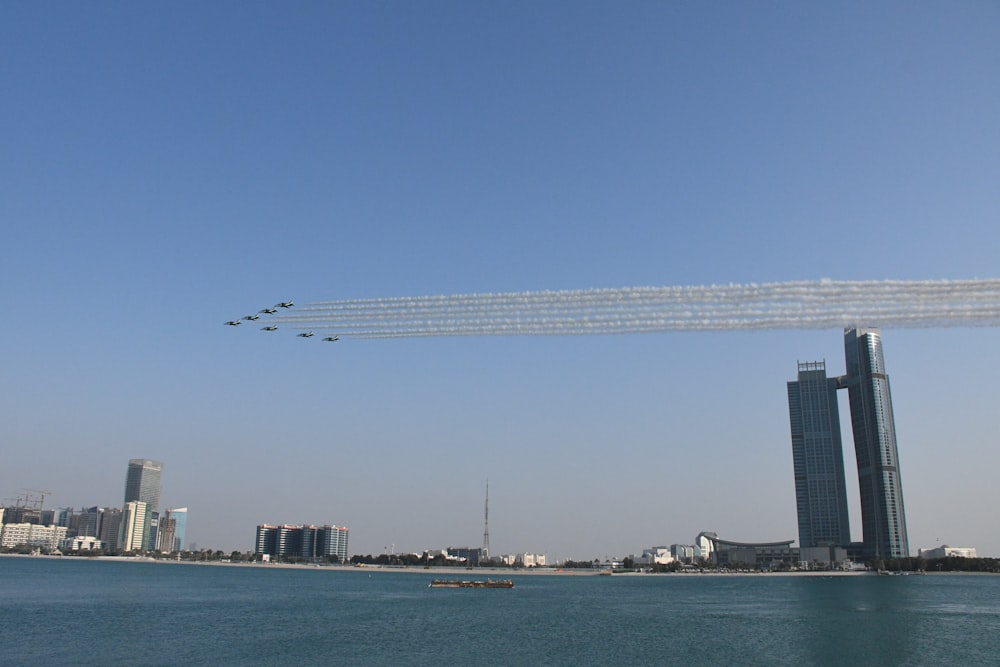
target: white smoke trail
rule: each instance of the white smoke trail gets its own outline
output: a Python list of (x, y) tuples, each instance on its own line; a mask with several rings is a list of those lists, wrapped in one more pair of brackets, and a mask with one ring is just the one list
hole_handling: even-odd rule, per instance
[(865, 326), (899, 328), (1000, 326), (1000, 279), (948, 281), (813, 281), (713, 286), (648, 287), (359, 299), (314, 303), (269, 317), (267, 323), (301, 329), (329, 329), (340, 335), (367, 339), (440, 336), (595, 335), (682, 331), (714, 331), (772, 329), (820, 329)]

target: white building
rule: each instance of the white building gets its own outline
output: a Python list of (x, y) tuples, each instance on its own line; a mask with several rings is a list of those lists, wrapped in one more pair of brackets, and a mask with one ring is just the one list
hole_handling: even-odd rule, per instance
[(21, 545), (28, 545), (53, 550), (57, 548), (60, 541), (66, 537), (67, 528), (62, 526), (45, 526), (29, 523), (3, 524), (3, 529), (0, 535), (0, 547), (13, 547)]
[(698, 549), (693, 545), (672, 544), (670, 547), (670, 552), (674, 559), (686, 563), (691, 563), (696, 559)]
[(636, 565), (651, 566), (655, 564), (660, 564), (665, 565), (675, 560), (670, 548), (663, 546), (654, 546), (643, 550), (642, 555), (634, 559)]
[(104, 543), (93, 536), (78, 536), (76, 537), (66, 538), (59, 540), (59, 549), (62, 551), (89, 551), (100, 550), (104, 548)]
[(124, 552), (143, 550), (145, 543), (146, 522), (148, 504), (142, 501), (130, 501), (124, 506), (119, 533), (119, 546)]
[(527, 568), (530, 567), (544, 567), (546, 564), (546, 556), (543, 554), (538, 554), (522, 553), (516, 555), (514, 564)]
[(928, 549), (918, 549), (918, 557), (924, 559), (934, 559), (951, 557), (974, 558), (978, 556), (975, 548), (951, 547), (947, 545), (943, 545), (939, 547)]

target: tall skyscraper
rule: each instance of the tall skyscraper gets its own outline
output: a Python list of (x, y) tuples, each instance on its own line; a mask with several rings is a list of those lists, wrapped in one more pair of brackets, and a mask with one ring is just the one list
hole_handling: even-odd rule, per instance
[(861, 551), (866, 558), (887, 559), (907, 557), (909, 552), (889, 380), (885, 370), (880, 330), (872, 328), (849, 328), (844, 330), (846, 375), (834, 378), (826, 377), (825, 363), (799, 364), (797, 381), (788, 383), (788, 393), (800, 547), (809, 547), (827, 543), (839, 546), (848, 546), (850, 533), (847, 514), (844, 467), (836, 390), (847, 388), (859, 483), (863, 534)]
[(837, 396), (838, 379), (826, 377), (825, 362), (798, 363), (797, 381), (788, 382), (787, 385), (800, 548), (813, 547), (824, 545), (845, 546), (850, 542), (850, 534), (842, 443)]
[(894, 421), (888, 376), (885, 370), (880, 330), (872, 328), (845, 328), (845, 352), (847, 372), (844, 383), (848, 390), (852, 427), (858, 471), (862, 518), (863, 538), (866, 555), (882, 559), (909, 557), (908, 541)]
[(155, 535), (151, 521), (154, 514), (158, 514), (161, 485), (161, 477), (163, 465), (161, 462), (143, 459), (131, 459), (128, 465), (125, 488), (124, 503), (139, 501), (146, 504), (143, 522), (143, 533), (144, 537), (141, 548), (151, 550), (155, 548)]

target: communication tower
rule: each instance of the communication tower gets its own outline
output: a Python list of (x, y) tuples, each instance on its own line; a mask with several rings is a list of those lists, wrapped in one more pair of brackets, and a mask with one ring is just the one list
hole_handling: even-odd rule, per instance
[(482, 556), (484, 560), (489, 560), (489, 552), (490, 546), (488, 520), (488, 478), (486, 484), (485, 506), (484, 511), (484, 526), (483, 543)]

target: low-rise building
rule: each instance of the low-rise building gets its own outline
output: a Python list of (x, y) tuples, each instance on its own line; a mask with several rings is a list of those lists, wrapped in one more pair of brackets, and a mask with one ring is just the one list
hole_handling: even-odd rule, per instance
[(918, 549), (918, 557), (925, 559), (933, 559), (953, 557), (972, 558), (977, 558), (976, 548), (951, 547), (947, 545), (928, 549)]
[(75, 551), (92, 551), (104, 549), (104, 543), (93, 536), (76, 536), (65, 538), (59, 541), (59, 549), (64, 552)]
[(670, 554), (676, 560), (685, 563), (691, 563), (696, 559), (698, 551), (697, 547), (693, 545), (672, 544), (670, 547)]
[(809, 547), (800, 547), (799, 552), (800, 563), (799, 567), (805, 569), (850, 569), (850, 561), (846, 548), (830, 545)]
[(516, 554), (513, 565), (527, 568), (534, 567), (544, 567), (546, 564), (546, 556), (542, 554), (520, 553), (522, 554)]
[(633, 559), (636, 565), (649, 566), (658, 564), (665, 565), (675, 560), (670, 548), (663, 546), (655, 546), (643, 550), (642, 555)]
[(705, 531), (698, 535), (696, 542), (705, 553), (706, 545), (710, 556), (705, 559), (716, 565), (723, 566), (758, 568), (765, 569), (781, 563), (792, 565), (798, 563), (801, 557), (799, 549), (791, 547), (792, 540), (769, 542), (737, 542), (719, 538), (716, 533)]
[(66, 537), (67, 527), (51, 525), (46, 526), (30, 523), (9, 523), (3, 525), (3, 529), (0, 535), (0, 547), (7, 548), (26, 545), (52, 550), (57, 550), (60, 541)]

